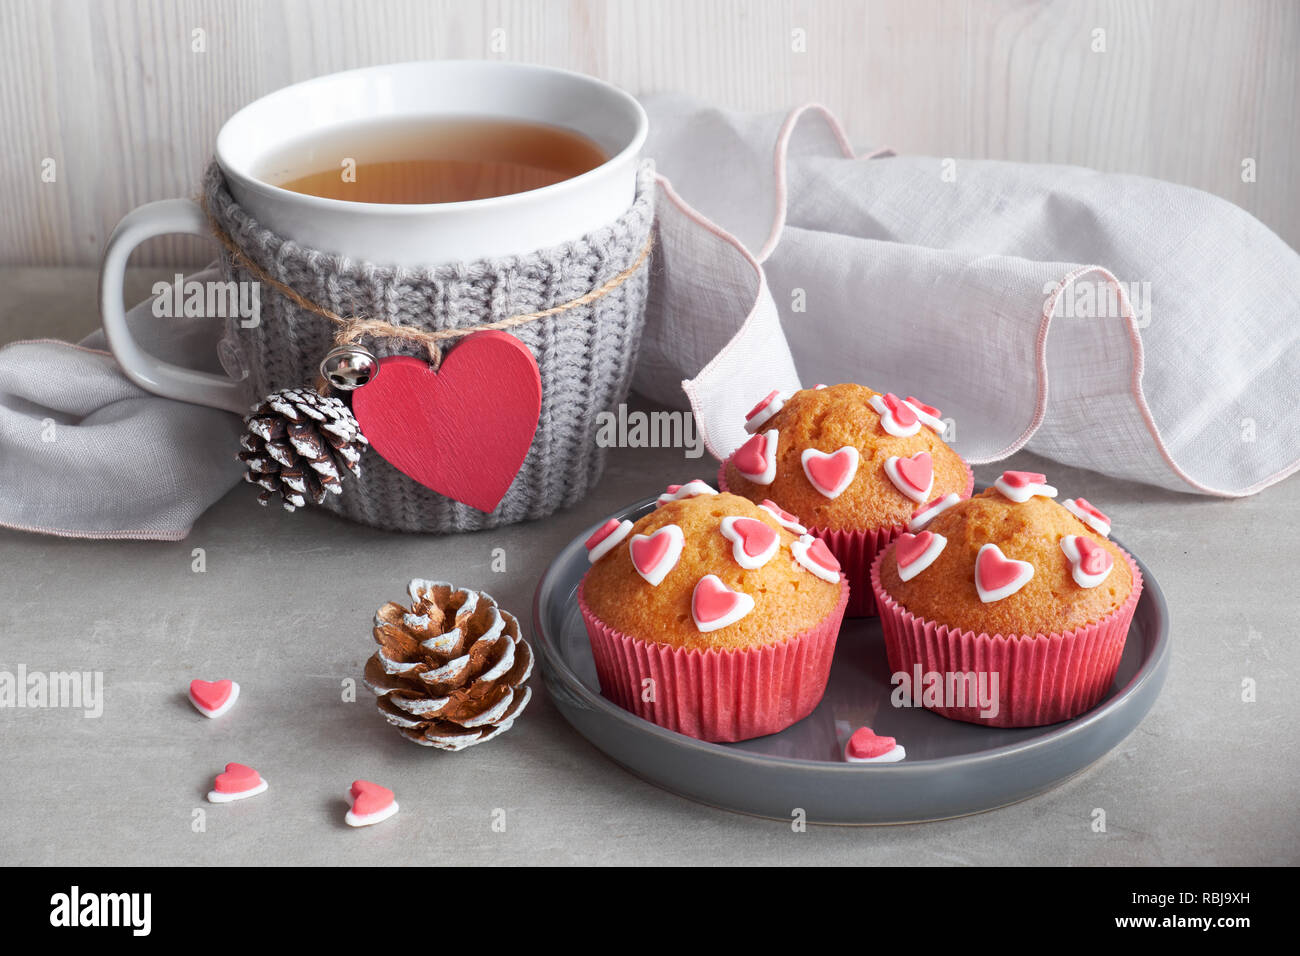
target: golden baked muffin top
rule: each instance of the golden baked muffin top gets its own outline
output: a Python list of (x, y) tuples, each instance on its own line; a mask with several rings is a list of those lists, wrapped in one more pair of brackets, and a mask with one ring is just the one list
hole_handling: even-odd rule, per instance
[(839, 565), (818, 538), (798, 533), (798, 525), (737, 496), (715, 491), (700, 481), (670, 487), (657, 509), (633, 523), (610, 520), (587, 541), (592, 566), (581, 583), (583, 598), (591, 612), (609, 626), (634, 639), (685, 649), (746, 649), (782, 641), (819, 623), (836, 608), (842, 589)]
[(1083, 498), (1059, 504), (1046, 495), (1055, 493), (1041, 474), (1005, 471), (992, 488), (942, 509), (914, 534), (909, 532), (897, 539), (881, 559), (879, 574), (882, 589), (914, 615), (952, 627), (993, 635), (1015, 636), (1060, 633), (1100, 621), (1125, 602), (1133, 589), (1132, 571), (1119, 548), (1108, 540), (1109, 520)]
[(939, 437), (944, 425), (939, 411), (909, 397), (904, 399), (851, 383), (800, 390), (787, 399), (774, 392), (751, 412), (745, 428), (754, 434), (724, 465), (727, 490), (756, 502), (769, 498), (814, 528), (828, 530), (872, 529), (903, 525), (919, 505), (949, 493), (966, 494), (969, 477), (965, 463)]

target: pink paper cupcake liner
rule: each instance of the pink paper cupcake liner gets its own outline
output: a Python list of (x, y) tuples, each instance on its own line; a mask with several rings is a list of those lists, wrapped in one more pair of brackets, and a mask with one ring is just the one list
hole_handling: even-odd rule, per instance
[[(840, 563), (844, 574), (850, 585), (850, 596), (845, 616), (852, 618), (869, 617), (878, 615), (876, 599), (871, 584), (871, 568), (877, 556), (896, 538), (908, 529), (904, 525), (876, 529), (830, 530), (807, 525), (810, 534), (821, 538)], [(973, 492), (974, 478), (971, 468), (966, 464), (967, 482), (961, 498), (969, 498)], [(726, 460), (720, 467), (718, 476), (719, 490), (728, 491), (725, 474)]]
[[(1095, 707), (1114, 680), (1142, 586), (1142, 575), (1132, 558), (1120, 549), (1132, 573), (1133, 589), (1125, 602), (1099, 622), (1067, 632), (1008, 638), (952, 628), (914, 615), (882, 590), (879, 573), (883, 550), (871, 568), (871, 584), (880, 613), (890, 671), (909, 675), (914, 695), (918, 694), (917, 675), (936, 673), (947, 679), (948, 675), (998, 675), (998, 704), (996, 716), (982, 716), (979, 706), (928, 706), (935, 712), (951, 719), (999, 727), (1039, 726), (1070, 719)], [(985, 676), (986, 687), (991, 688), (991, 677)]]
[(824, 694), (850, 587), (843, 581), (837, 607), (817, 624), (784, 641), (748, 650), (688, 650), (636, 640), (605, 624), (588, 608), (580, 585), (577, 598), (589, 636), (603, 695), (621, 708), (665, 728), (706, 741), (731, 742), (777, 733), (812, 713)]

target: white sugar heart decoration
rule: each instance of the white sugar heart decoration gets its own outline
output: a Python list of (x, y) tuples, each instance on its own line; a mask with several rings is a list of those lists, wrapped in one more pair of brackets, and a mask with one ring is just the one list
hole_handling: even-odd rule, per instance
[(1034, 577), (1034, 567), (1030, 562), (1007, 558), (996, 544), (987, 543), (982, 546), (977, 554), (975, 565), (975, 583), (980, 600), (985, 604), (1000, 600), (1018, 592)]
[(827, 498), (834, 499), (844, 492), (852, 482), (860, 463), (860, 456), (856, 447), (846, 446), (829, 453), (814, 449), (806, 449), (802, 452), (801, 459), (804, 472), (809, 481), (816, 490)]
[(641, 577), (651, 585), (657, 587), (679, 561), (685, 542), (683, 529), (675, 524), (669, 524), (660, 528), (650, 535), (639, 534), (633, 535), (629, 543), (629, 551), (634, 568)]

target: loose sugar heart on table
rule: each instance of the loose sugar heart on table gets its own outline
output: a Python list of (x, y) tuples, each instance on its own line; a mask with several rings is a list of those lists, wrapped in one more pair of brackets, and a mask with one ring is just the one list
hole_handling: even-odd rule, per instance
[(424, 360), (407, 356), (380, 358), (375, 378), (352, 393), (352, 410), (372, 448), (395, 468), (431, 490), (487, 513), (495, 509), (507, 492), (526, 457), (537, 428), (541, 406), (541, 375), (531, 351), (518, 339), (497, 329), (470, 334), (448, 352), (437, 370)]
[(385, 820), (396, 814), (400, 808), (392, 790), (369, 781), (360, 779), (353, 782), (347, 793), (349, 809), (345, 816), (345, 822), (351, 827), (361, 827), (373, 825)]
[(268, 788), (268, 784), (254, 768), (240, 763), (232, 762), (226, 764), (224, 771), (216, 776), (212, 790), (208, 794), (207, 800), (214, 803), (225, 803), (245, 799), (265, 792)]
[(238, 700), (240, 689), (239, 684), (229, 679), (214, 681), (195, 679), (190, 682), (187, 696), (195, 708), (201, 713), (210, 718), (218, 718), (228, 712)]

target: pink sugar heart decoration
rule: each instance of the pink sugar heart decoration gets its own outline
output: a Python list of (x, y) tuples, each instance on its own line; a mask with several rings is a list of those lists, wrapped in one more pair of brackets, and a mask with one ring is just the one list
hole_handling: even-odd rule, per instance
[(934, 537), (931, 531), (923, 531), (918, 534), (904, 533), (899, 537), (896, 546), (896, 554), (897, 562), (901, 567), (906, 567), (912, 564), (923, 554), (930, 545)]
[(770, 499), (764, 499), (760, 506), (764, 508), (774, 515), (778, 520), (787, 523), (798, 523), (798, 517), (786, 511)]
[(881, 756), (894, 749), (897, 740), (893, 737), (876, 735), (870, 727), (862, 727), (855, 731), (850, 738), (846, 747), (848, 756), (858, 759), (868, 759)]
[(773, 542), (778, 539), (777, 532), (764, 522), (753, 518), (745, 517), (740, 517), (730, 524), (740, 538), (741, 546), (745, 554), (751, 557), (755, 557), (762, 554), (770, 548)]
[(1101, 574), (1109, 570), (1113, 563), (1113, 559), (1109, 552), (1091, 540), (1083, 536), (1076, 536), (1074, 543), (1080, 556), (1079, 566), (1083, 573), (1091, 576)]
[(913, 396), (907, 396), (905, 401), (922, 412), (936, 419), (942, 418), (942, 414), (939, 409), (924, 403)]
[(821, 538), (814, 538), (806, 553), (809, 559), (829, 571), (837, 573), (841, 571), (841, 564)]
[(930, 453), (921, 451), (908, 458), (898, 458), (897, 469), (902, 478), (915, 489), (927, 492), (931, 485), (933, 477), (933, 465)]
[(841, 564), (822, 539), (805, 533), (790, 544), (791, 555), (796, 562), (815, 576), (830, 583), (840, 583), (842, 579), (840, 574)]
[(584, 545), (587, 550), (595, 548), (599, 543), (607, 538), (619, 528), (620, 523), (618, 519), (610, 518), (603, 524), (585, 541)]
[(587, 550), (589, 563), (594, 564), (613, 551), (618, 544), (629, 535), (634, 524), (629, 520), (612, 518), (607, 520), (585, 540), (584, 545)]
[(783, 509), (770, 499), (764, 499), (759, 507), (774, 518), (786, 529), (801, 535), (806, 533), (807, 529), (795, 515)]
[(732, 557), (742, 568), (753, 570), (761, 567), (774, 557), (780, 548), (781, 539), (777, 531), (762, 521), (751, 517), (735, 516), (724, 516), (719, 525), (719, 532), (732, 543)]
[(737, 449), (736, 454), (732, 456), (732, 462), (743, 475), (760, 475), (767, 470), (767, 434), (756, 434)]
[(225, 794), (241, 793), (258, 787), (262, 782), (260, 775), (254, 768), (238, 763), (232, 762), (227, 764), (224, 771), (216, 776), (213, 789), (218, 793)]
[(405, 356), (381, 357), (374, 379), (352, 393), (352, 410), (372, 448), (395, 468), (431, 490), (487, 513), (495, 509), (507, 492), (528, 453), (537, 427), (541, 408), (541, 376), (531, 351), (517, 338), (497, 329), (469, 334), (448, 352), (437, 371), (421, 359)]
[(1007, 558), (997, 545), (990, 543), (982, 546), (976, 556), (975, 576), (977, 591), (982, 602), (987, 603), (1005, 598), (1017, 592), (1034, 576), (1033, 565), (1028, 562)]
[(716, 490), (700, 479), (692, 479), (683, 484), (672, 484), (668, 486), (666, 492), (658, 496), (657, 501), (660, 506), (675, 501), (705, 495), (713, 495), (717, 494)]
[(1108, 525), (1111, 523), (1109, 517), (1085, 498), (1080, 497), (1072, 500), (1077, 509)]
[(916, 423), (918, 419), (913, 409), (896, 395), (892, 393), (884, 393), (883, 402), (900, 426), (909, 427)]
[(709, 574), (700, 579), (692, 593), (692, 614), (698, 629), (703, 632), (716, 630), (736, 622), (753, 610), (754, 600), (750, 595), (730, 589), (715, 575)]
[(817, 490), (826, 497), (835, 498), (844, 491), (852, 481), (859, 463), (859, 453), (855, 447), (845, 446), (829, 454), (813, 449), (806, 449), (802, 455), (802, 462), (806, 475)]
[(1010, 486), (1016, 488), (1023, 488), (1035, 484), (1045, 484), (1046, 478), (1045, 474), (1020, 471), (1003, 471), (1001, 478)]
[(755, 417), (777, 398), (779, 394), (779, 390), (773, 390), (757, 403), (746, 415), (746, 419), (751, 419)]
[(665, 529), (661, 529), (651, 536), (639, 536), (630, 543), (630, 551), (632, 560), (637, 570), (643, 574), (653, 570), (663, 559), (669, 550), (670, 544), (669, 538), (663, 533)]
[(392, 804), (396, 798), (393, 791), (372, 782), (364, 780), (355, 780), (350, 789), (352, 800), (352, 812), (358, 816), (369, 816), (382, 811)]
[(944, 501), (946, 497), (944, 494), (925, 503), (913, 511), (913, 517), (925, 512), (935, 507)]
[(684, 533), (678, 525), (670, 524), (660, 528), (650, 535), (633, 535), (629, 545), (629, 553), (635, 569), (641, 577), (653, 586), (658, 586), (679, 561), (684, 545)]
[(1015, 581), (1021, 574), (1020, 570), (1014, 562), (1005, 558), (999, 550), (991, 549), (981, 552), (977, 570), (980, 583), (985, 590), (992, 591), (1005, 587)]

